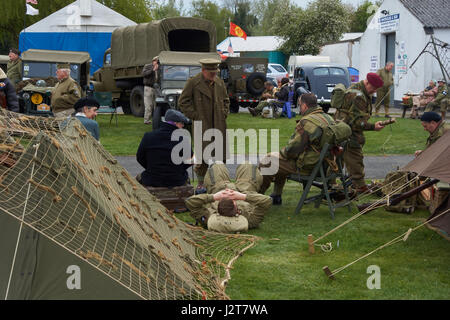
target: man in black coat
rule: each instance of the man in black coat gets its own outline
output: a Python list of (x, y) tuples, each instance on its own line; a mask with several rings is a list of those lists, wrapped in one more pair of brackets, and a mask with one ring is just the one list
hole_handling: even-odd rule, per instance
[(0, 104), (1, 106), (6, 108), (10, 111), (17, 112), (19, 112), (19, 104), (14, 85), (13, 85), (7, 77), (3, 70), (0, 67)]
[[(147, 132), (142, 139), (136, 155), (137, 161), (146, 169), (136, 178), (143, 186), (160, 187), (173, 187), (186, 185), (188, 181), (188, 175), (187, 170), (192, 164), (188, 163), (192, 156), (192, 153), (190, 141), (184, 141), (182, 136), (176, 141), (172, 141), (172, 135), (175, 130), (183, 128), (185, 124), (189, 124), (191, 121), (180, 112), (169, 108), (165, 115), (165, 122), (157, 129), (151, 132)], [(175, 152), (175, 155), (178, 159), (172, 159), (172, 151), (176, 145), (181, 146), (181, 143), (187, 143), (189, 154)], [(173, 163), (178, 161), (179, 160), (180, 164)], [(184, 150), (180, 146), (180, 150)]]

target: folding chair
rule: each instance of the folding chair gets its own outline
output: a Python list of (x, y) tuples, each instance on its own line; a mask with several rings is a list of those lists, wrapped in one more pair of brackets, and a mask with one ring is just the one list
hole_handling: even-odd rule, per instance
[[(329, 170), (330, 166), (326, 160), (326, 156), (332, 153), (332, 146), (326, 143), (320, 154), (319, 160), (318, 162), (309, 176), (303, 176), (298, 173), (290, 175), (288, 179), (299, 182), (303, 185), (303, 191), (295, 212), (298, 215), (304, 204), (315, 202), (315, 208), (319, 208), (320, 205), (323, 199), (326, 199), (332, 219), (334, 219), (334, 213), (337, 208), (347, 206), (350, 213), (351, 211), (351, 204), (348, 192), (348, 187), (352, 182), (343, 174), (342, 158), (342, 152), (336, 155), (337, 172)], [(338, 178), (340, 179), (345, 197), (345, 201), (338, 203), (334, 203), (332, 200), (332, 193), (330, 193), (330, 181), (336, 180)], [(309, 192), (312, 186), (317, 187), (321, 189), (321, 194), (307, 198)]]

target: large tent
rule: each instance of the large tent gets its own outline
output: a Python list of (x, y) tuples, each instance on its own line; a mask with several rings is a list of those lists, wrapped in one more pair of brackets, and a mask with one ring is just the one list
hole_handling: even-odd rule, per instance
[(110, 47), (112, 32), (119, 27), (136, 25), (136, 23), (111, 9), (101, 4), (94, 0), (78, 0), (73, 3), (52, 14), (36, 23), (24, 29), (20, 34), (19, 43), (19, 47), (22, 52), (31, 49), (63, 50), (72, 51), (87, 51), (92, 58), (91, 69), (91, 74), (101, 67), (103, 63), (104, 52)]
[[(401, 170), (403, 171), (414, 172), (421, 176), (438, 179), (442, 182), (446, 183), (450, 183), (450, 170), (449, 166), (450, 152), (450, 131), (447, 131), (440, 139), (428, 148)], [(447, 195), (436, 209), (428, 219), (429, 223), (426, 225), (430, 228), (434, 230), (450, 241), (450, 212), (448, 212), (450, 208), (450, 195)], [(446, 215), (442, 213), (447, 212)]]

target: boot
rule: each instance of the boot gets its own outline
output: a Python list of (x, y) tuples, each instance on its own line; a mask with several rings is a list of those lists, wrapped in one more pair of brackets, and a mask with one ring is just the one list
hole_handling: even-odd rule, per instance
[(443, 120), (445, 121), (446, 115), (446, 111), (442, 111), (441, 114)]
[(272, 204), (275, 205), (280, 205), (282, 204), (282, 200), (281, 195), (277, 195), (271, 194), (270, 196), (272, 199)]

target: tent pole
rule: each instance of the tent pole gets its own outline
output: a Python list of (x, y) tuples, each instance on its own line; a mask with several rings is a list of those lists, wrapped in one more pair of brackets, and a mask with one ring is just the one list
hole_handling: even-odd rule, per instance
[[(29, 183), (28, 187), (27, 194), (21, 219), (21, 221), (18, 235), (14, 254), (10, 273), (6, 291), (5, 298), (4, 300), (8, 300), (9, 291), (13, 274), (15, 266), (16, 259), (22, 231), (24, 223), (25, 216), (31, 187), (31, 183)], [(37, 154), (40, 144), (37, 144), (33, 146), (36, 149), (34, 157), (36, 158)], [(33, 163), (33, 165), (31, 173), (31, 178), (33, 178), (35, 167), (35, 163)]]

